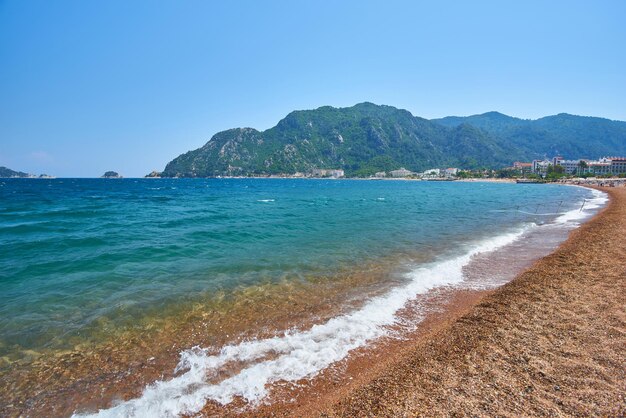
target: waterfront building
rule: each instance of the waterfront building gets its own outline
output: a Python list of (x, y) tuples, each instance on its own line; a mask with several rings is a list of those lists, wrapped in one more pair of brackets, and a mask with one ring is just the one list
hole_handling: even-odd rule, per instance
[(543, 160), (533, 160), (532, 165), (532, 172), (536, 174), (538, 174), (544, 176), (547, 174), (548, 169), (552, 164), (551, 160), (545, 159)]
[(338, 169), (312, 169), (311, 174), (314, 177), (328, 177), (337, 178), (344, 177), (344, 170)]
[(390, 173), (392, 177), (397, 178), (406, 177), (413, 174), (414, 173), (404, 168), (401, 168), (397, 170), (392, 170)]
[(571, 175), (593, 174), (596, 175), (614, 175), (626, 173), (626, 157), (604, 157), (597, 160), (580, 159), (578, 160), (566, 160), (559, 156), (556, 156), (551, 161), (545, 160), (535, 160), (533, 163), (533, 172), (539, 174), (545, 174), (550, 165), (563, 167), (565, 173)]
[(517, 161), (513, 163), (513, 169), (516, 170), (520, 171), (521, 175), (526, 175), (531, 173), (533, 169), (533, 163), (531, 162), (521, 162)]
[(456, 176), (459, 170), (458, 168), (446, 168), (445, 171), (445, 176), (448, 177)]
[(602, 175), (611, 174), (611, 160), (604, 158), (597, 161), (587, 161), (588, 167), (587, 172), (598, 175)]
[[(566, 160), (559, 156), (553, 158), (553, 165), (556, 166), (558, 165), (563, 167), (565, 173), (571, 175), (584, 173), (589, 171), (589, 164), (592, 161), (582, 159), (576, 160)], [(584, 161), (584, 164), (580, 163)]]
[(611, 165), (610, 169), (612, 174), (625, 174), (626, 172), (626, 157), (605, 157), (605, 159), (610, 160), (611, 164)]
[(441, 175), (441, 170), (437, 168), (435, 169), (430, 169), (423, 172), (423, 176), (426, 177), (437, 177)]
[(513, 168), (516, 169), (522, 169), (527, 168), (531, 169), (532, 167), (532, 162), (521, 162), (517, 161), (513, 163)]

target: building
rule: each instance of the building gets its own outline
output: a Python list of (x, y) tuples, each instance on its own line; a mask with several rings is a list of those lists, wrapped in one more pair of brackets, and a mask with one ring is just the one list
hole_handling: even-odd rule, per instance
[(426, 177), (439, 177), (441, 174), (441, 170), (437, 168), (435, 169), (430, 169), (423, 172), (423, 176)]
[(518, 170), (522, 175), (526, 175), (532, 173), (533, 167), (533, 163), (531, 162), (521, 162), (517, 161), (513, 163), (513, 167), (511, 167), (515, 170)]
[(563, 167), (565, 173), (569, 175), (580, 175), (584, 174), (601, 175), (614, 175), (626, 173), (626, 157), (604, 157), (597, 160), (580, 159), (578, 160), (566, 160), (559, 156), (552, 158), (552, 161), (547, 160), (535, 160), (532, 164), (532, 172), (541, 175), (546, 175), (549, 166), (559, 166)]
[(626, 157), (606, 157), (603, 159), (610, 160), (611, 164), (611, 165), (610, 169), (612, 174), (625, 174), (626, 172)]
[(387, 175), (387, 173), (383, 171), (379, 172), (376, 172), (375, 175), (376, 178), (385, 178)]
[(344, 170), (338, 169), (312, 169), (310, 174), (314, 177), (323, 177), (328, 178), (326, 177), (339, 178), (344, 177)]
[(397, 170), (392, 170), (390, 173), (392, 177), (397, 178), (406, 177), (413, 174), (414, 173), (404, 168), (401, 168)]
[(456, 176), (459, 170), (457, 169), (459, 168), (446, 168), (445, 171), (445, 176), (447, 177), (451, 177)]
[(604, 175), (611, 174), (611, 160), (604, 158), (597, 161), (587, 161), (588, 166), (585, 172), (594, 174), (599, 175)]
[[(561, 157), (553, 157), (553, 166), (562, 166), (565, 173), (570, 175), (579, 174), (586, 172), (588, 166), (591, 161), (587, 160), (566, 160)], [(584, 164), (581, 163), (584, 162)]]
[(552, 164), (551, 160), (545, 159), (543, 160), (533, 160), (532, 165), (532, 172), (536, 174), (538, 174), (544, 176), (547, 174), (548, 169)]

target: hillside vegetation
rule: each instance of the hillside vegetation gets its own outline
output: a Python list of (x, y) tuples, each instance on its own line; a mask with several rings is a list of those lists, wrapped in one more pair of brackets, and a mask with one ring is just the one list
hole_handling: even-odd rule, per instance
[(605, 155), (626, 154), (626, 122), (561, 114), (534, 120), (524, 120), (493, 112), (467, 117), (449, 117), (433, 120), (413, 116), (410, 112), (389, 106), (362, 103), (348, 108), (321, 107), (317, 109), (291, 112), (274, 127), (261, 132), (252, 128), (236, 128), (217, 133), (202, 147), (183, 154), (171, 161), (162, 173), (163, 177), (210, 177), (228, 175), (260, 175), (307, 172), (314, 168), (344, 169), (347, 176), (368, 176), (380, 171), (387, 171), (403, 167), (413, 171), (422, 171), (429, 168), (451, 166), (472, 169), (483, 167), (506, 167), (516, 160), (527, 160), (560, 154), (567, 158), (595, 158)]

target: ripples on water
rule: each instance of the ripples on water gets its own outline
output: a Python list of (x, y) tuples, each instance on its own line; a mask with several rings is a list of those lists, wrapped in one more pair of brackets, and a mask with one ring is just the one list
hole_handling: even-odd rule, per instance
[(9, 340), (28, 346), (45, 345), (48, 336), (75, 332), (92, 320), (94, 314), (114, 316), (120, 306), (148, 305), (199, 292), (222, 290), (263, 281), (319, 275), (331, 275), (339, 269), (350, 268), (397, 253), (427, 252), (431, 254), (452, 252), (475, 239), (496, 234), (512, 226), (535, 221), (541, 213), (552, 212), (559, 204), (564, 212), (590, 194), (583, 189), (551, 186), (449, 183), (278, 180), (101, 180), (97, 179), (29, 180), (5, 180), (0, 192), (0, 239), (4, 250), (0, 255), (0, 278), (3, 286), (0, 296), (0, 338), (6, 348)]
[[(181, 305), (239, 294), (244, 289), (269, 283), (312, 283), (380, 269), (377, 280), (404, 287), (414, 279), (406, 278), (428, 264), (470, 254), (477, 244), (540, 224), (555, 224), (559, 232), (551, 233), (552, 242), (537, 232), (526, 232), (525, 239), (537, 249), (534, 255), (527, 251), (527, 261), (550, 249), (566, 236), (567, 228), (559, 228), (559, 216), (568, 211), (573, 219), (582, 200), (593, 196), (589, 190), (563, 186), (473, 183), (231, 179), (147, 180), (111, 180), (89, 179), (33, 180), (5, 180), (0, 190), (0, 284), (0, 356), (15, 359), (25, 350), (67, 348), (87, 339), (104, 338), (137, 323), (141, 318), (174, 315)], [(490, 260), (463, 267), (468, 286), (479, 287), (497, 284), (508, 279), (497, 259), (516, 260), (522, 268), (521, 247), (511, 247)], [(373, 335), (380, 332), (374, 321)]]

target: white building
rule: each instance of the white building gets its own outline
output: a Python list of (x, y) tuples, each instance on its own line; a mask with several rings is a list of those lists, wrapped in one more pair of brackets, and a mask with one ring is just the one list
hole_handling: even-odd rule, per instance
[(390, 173), (392, 177), (397, 178), (406, 177), (413, 174), (414, 173), (404, 168), (401, 168), (397, 170), (392, 170)]
[(546, 175), (547, 173), (548, 167), (552, 166), (552, 162), (547, 159), (543, 159), (545, 160), (533, 160), (532, 165), (532, 172), (536, 174), (542, 175)]
[(338, 169), (313, 169), (310, 174), (314, 177), (328, 177), (337, 178), (344, 177), (344, 170)]
[[(589, 160), (566, 160), (561, 157), (553, 157), (553, 166), (561, 166), (564, 168), (564, 172), (571, 175), (576, 174), (581, 174), (586, 171), (585, 165), (588, 165), (590, 161)], [(581, 161), (582, 161), (586, 164), (581, 165)]]
[(626, 173), (626, 157), (604, 157), (597, 160), (580, 159), (578, 160), (566, 160), (561, 157), (554, 157), (551, 161), (547, 160), (537, 160), (533, 161), (532, 171), (537, 174), (546, 175), (549, 166), (559, 166), (563, 167), (565, 173), (570, 175), (593, 174), (601, 175), (614, 174), (612, 175)]
[(430, 169), (423, 172), (423, 176), (426, 177), (439, 177), (441, 174), (441, 170), (438, 168), (434, 168), (436, 169)]
[(446, 168), (445, 171), (445, 176), (448, 177), (456, 176), (459, 170), (457, 169), (459, 168)]

